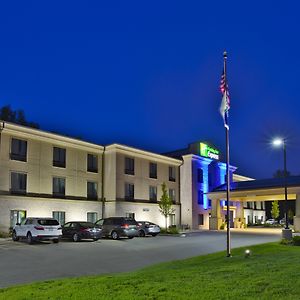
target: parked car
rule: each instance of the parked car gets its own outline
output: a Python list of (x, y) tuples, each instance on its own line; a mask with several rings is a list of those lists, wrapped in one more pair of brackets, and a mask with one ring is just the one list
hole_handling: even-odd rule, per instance
[(26, 238), (28, 243), (31, 244), (35, 241), (47, 240), (51, 240), (55, 243), (58, 243), (60, 238), (62, 235), (62, 230), (61, 226), (57, 220), (52, 218), (26, 218), (20, 223), (18, 223), (13, 227), (12, 236), (13, 241), (17, 241), (21, 238)]
[(136, 236), (138, 236), (138, 224), (135, 220), (131, 218), (119, 217), (108, 217), (110, 218), (100, 219), (94, 224), (102, 229), (102, 236), (105, 237), (110, 237), (115, 240), (119, 239), (121, 237), (127, 237), (131, 239)]
[(267, 219), (265, 223), (271, 225), (277, 224), (278, 222), (274, 219), (268, 219), (268, 221)]
[(65, 238), (69, 238), (76, 242), (80, 241), (82, 239), (92, 239), (96, 241), (102, 237), (102, 229), (96, 226), (94, 223), (81, 221), (71, 221), (73, 222), (68, 222), (63, 225), (62, 228), (62, 237)]
[(284, 217), (283, 220), (282, 218), (279, 222), (280, 225), (285, 225), (286, 221)]
[(139, 226), (138, 229), (138, 233), (139, 237), (144, 237), (147, 235), (151, 235), (154, 237), (160, 233), (160, 227), (157, 225), (151, 222), (145, 221), (137, 221)]

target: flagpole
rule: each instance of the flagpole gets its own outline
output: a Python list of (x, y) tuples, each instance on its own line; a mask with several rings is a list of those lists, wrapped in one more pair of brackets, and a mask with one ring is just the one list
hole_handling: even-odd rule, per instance
[[(226, 123), (225, 121), (226, 142), (226, 183), (227, 209), (227, 257), (231, 257), (231, 247), (230, 228), (230, 211), (229, 207), (230, 197), (230, 180), (229, 159), (229, 136), (228, 115), (228, 111), (225, 112)], [(223, 54), (224, 62), (224, 71), (225, 91), (225, 96), (227, 99), (227, 75), (226, 71), (227, 53), (225, 50)]]

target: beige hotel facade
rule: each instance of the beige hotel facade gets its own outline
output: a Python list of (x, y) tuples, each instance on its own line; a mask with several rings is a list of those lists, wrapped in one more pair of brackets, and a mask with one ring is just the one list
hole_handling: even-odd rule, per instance
[[(174, 225), (178, 226), (183, 224), (192, 229), (209, 228), (209, 221), (211, 206), (205, 195), (205, 183), (212, 180), (219, 184), (225, 183), (213, 177), (209, 179), (209, 174), (219, 174), (224, 171), (224, 164), (211, 158), (207, 158), (187, 152), (180, 155), (176, 152), (162, 155), (118, 144), (103, 146), (64, 136), (6, 122), (0, 122), (0, 231), (7, 231), (24, 217), (55, 217), (61, 224), (73, 220), (94, 222), (100, 218), (112, 216), (124, 216), (133, 217), (137, 220), (147, 220), (164, 226), (164, 218), (159, 210), (158, 203), (162, 194), (161, 186), (164, 181), (173, 203), (174, 212), (168, 217), (168, 225)], [(258, 214), (258, 218), (264, 222), (265, 213), (263, 205), (255, 213), (253, 208), (245, 205), (245, 222), (253, 219), (253, 215)], [(233, 174), (236, 168), (232, 167), (232, 179), (243, 180), (243, 177)], [(197, 168), (198, 161), (202, 161), (200, 171)], [(235, 204), (233, 204), (233, 217), (235, 217)]]

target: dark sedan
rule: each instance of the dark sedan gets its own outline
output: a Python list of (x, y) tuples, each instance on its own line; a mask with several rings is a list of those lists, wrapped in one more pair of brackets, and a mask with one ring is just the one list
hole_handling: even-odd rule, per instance
[(96, 241), (102, 237), (102, 229), (94, 225), (96, 224), (89, 222), (76, 221), (72, 221), (74, 222), (69, 222), (63, 225), (62, 228), (62, 237), (65, 238), (69, 238), (76, 242), (80, 241), (82, 239), (92, 239)]

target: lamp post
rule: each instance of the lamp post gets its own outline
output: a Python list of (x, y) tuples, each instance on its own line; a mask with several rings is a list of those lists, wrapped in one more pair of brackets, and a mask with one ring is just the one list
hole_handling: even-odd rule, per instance
[(287, 196), (287, 176), (286, 159), (286, 141), (287, 140), (278, 138), (274, 140), (273, 143), (274, 146), (283, 146), (284, 164), (284, 182), (285, 200), (285, 229), (288, 230), (289, 230), (288, 221), (288, 213)]

